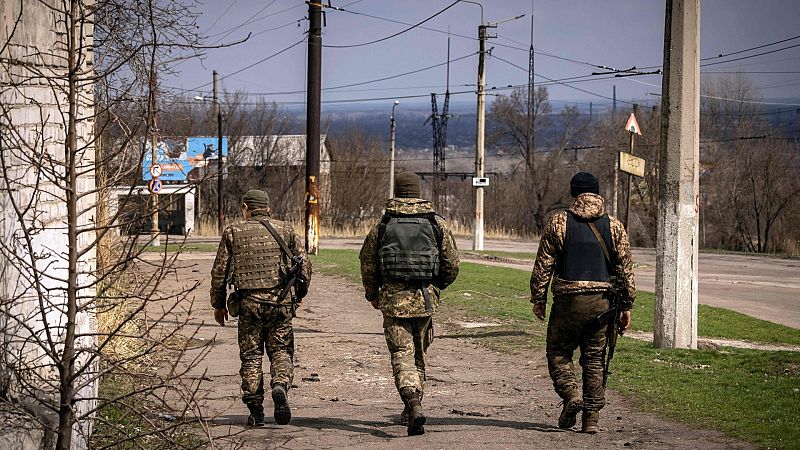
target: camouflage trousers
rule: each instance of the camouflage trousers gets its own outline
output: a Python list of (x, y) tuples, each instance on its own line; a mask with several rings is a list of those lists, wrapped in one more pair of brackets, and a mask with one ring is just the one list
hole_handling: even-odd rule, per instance
[(605, 333), (607, 328), (593, 323), (595, 318), (609, 308), (609, 301), (601, 294), (580, 294), (555, 297), (549, 320), (546, 350), (549, 372), (554, 384), (556, 393), (565, 401), (579, 395), (573, 363), (573, 354), (576, 348), (580, 349), (579, 363), (582, 369), (582, 394), (585, 410), (598, 411), (605, 405), (603, 380)]
[(431, 316), (411, 318), (396, 318), (386, 316), (384, 320), (384, 332), (390, 355), (394, 379), (398, 391), (404, 388), (412, 388), (422, 394), (424, 390), (425, 374), (425, 360), (426, 352), (433, 339), (433, 320)]
[(261, 303), (246, 298), (241, 301), (238, 329), (238, 337), (241, 365), (240, 374), (242, 379), (243, 403), (250, 405), (262, 405), (264, 398), (264, 388), (262, 366), (262, 358), (265, 348), (270, 362), (271, 386), (282, 383), (288, 389), (292, 386), (294, 343), (291, 310), (291, 305), (279, 306)]

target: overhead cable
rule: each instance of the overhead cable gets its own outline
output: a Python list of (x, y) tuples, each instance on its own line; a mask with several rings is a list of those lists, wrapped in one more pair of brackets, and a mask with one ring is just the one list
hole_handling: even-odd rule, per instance
[(456, 0), (448, 6), (418, 23), (411, 26), (410, 27), (388, 36), (371, 41), (356, 44), (344, 45), (336, 45), (324, 44), (321, 46), (328, 48), (351, 48), (364, 46), (373, 44), (387, 40), (398, 36), (418, 27), (443, 13), (460, 2), (462, 0)]

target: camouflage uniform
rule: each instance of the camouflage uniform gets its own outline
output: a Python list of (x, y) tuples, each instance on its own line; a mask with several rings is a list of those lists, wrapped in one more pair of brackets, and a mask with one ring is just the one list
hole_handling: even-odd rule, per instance
[[(550, 315), (547, 333), (547, 355), (549, 371), (557, 393), (565, 402), (578, 396), (578, 389), (572, 361), (574, 350), (579, 347), (581, 352), (579, 362), (582, 368), (583, 388), (583, 410), (597, 412), (604, 406), (603, 369), (603, 350), (605, 343), (605, 327), (598, 329), (589, 325), (593, 319), (610, 307), (606, 292), (611, 288), (610, 282), (565, 280), (553, 274), (559, 257), (563, 254), (567, 225), (567, 211), (561, 211), (551, 217), (541, 238), (537, 256), (530, 281), (532, 303), (547, 303), (547, 289), (552, 277), (553, 306)], [(620, 306), (623, 312), (632, 308), (636, 294), (632, 261), (628, 237), (622, 224), (615, 217), (610, 217), (611, 246), (608, 250), (613, 264), (613, 272), (617, 277)], [(576, 217), (585, 220), (594, 220), (604, 215), (604, 200), (599, 194), (581, 193), (575, 199), (569, 211)]]
[(292, 324), (291, 294), (279, 299), (283, 283), (279, 270), (289, 265), (279, 246), (267, 229), (258, 221), (266, 219), (276, 230), (289, 248), (304, 259), (300, 276), (307, 286), (310, 281), (311, 265), (300, 240), (290, 224), (269, 218), (262, 210), (253, 210), (251, 219), (226, 227), (212, 270), (211, 304), (215, 309), (226, 308), (226, 286), (229, 282), (236, 287), (239, 300), (238, 340), (240, 352), (243, 402), (249, 406), (260, 407), (264, 399), (262, 360), (265, 348), (270, 361), (271, 385), (282, 384), (288, 389), (292, 386), (294, 342)]
[[(375, 226), (367, 236), (360, 253), (362, 281), (365, 289), (365, 296), (368, 301), (377, 300), (384, 317), (384, 328), (386, 341), (390, 352), (394, 378), (397, 389), (412, 388), (421, 394), (424, 388), (425, 374), (425, 357), (427, 349), (433, 338), (433, 321), (432, 316), (439, 304), (440, 298), (440, 290), (445, 288), (455, 280), (459, 267), (459, 256), (454, 237), (443, 219), (437, 216), (436, 220), (443, 233), (440, 254), (439, 276), (427, 286), (433, 311), (426, 311), (424, 298), (420, 286), (407, 282), (392, 280), (382, 280), (380, 270), (378, 233), (379, 225)], [(393, 215), (405, 215), (424, 214), (433, 212), (430, 202), (419, 198), (392, 198), (386, 202), (386, 212)]]

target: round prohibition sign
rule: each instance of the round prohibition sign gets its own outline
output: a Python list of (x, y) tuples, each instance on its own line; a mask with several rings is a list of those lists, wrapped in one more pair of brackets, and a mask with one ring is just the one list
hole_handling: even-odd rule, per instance
[(154, 194), (158, 194), (162, 188), (163, 187), (162, 182), (158, 179), (152, 179), (149, 184), (149, 188), (150, 192)]
[(162, 168), (159, 164), (155, 164), (150, 167), (149, 171), (150, 175), (154, 178), (158, 178), (162, 173)]

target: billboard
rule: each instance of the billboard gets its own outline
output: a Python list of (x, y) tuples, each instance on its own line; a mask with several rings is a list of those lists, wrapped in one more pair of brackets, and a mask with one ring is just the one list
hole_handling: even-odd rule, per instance
[[(200, 178), (200, 173), (210, 161), (216, 162), (218, 137), (189, 137), (178, 139), (164, 139), (158, 142), (157, 149), (156, 162), (161, 166), (162, 172), (160, 180), (167, 181), (183, 182)], [(152, 164), (152, 155), (151, 146), (148, 141), (143, 161), (142, 172), (143, 180), (147, 181), (153, 179), (149, 171)], [(224, 158), (228, 153), (228, 137), (222, 137), (222, 153)]]

